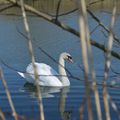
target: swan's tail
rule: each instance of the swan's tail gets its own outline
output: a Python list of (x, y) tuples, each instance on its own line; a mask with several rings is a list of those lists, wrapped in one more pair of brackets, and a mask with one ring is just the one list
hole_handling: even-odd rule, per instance
[(24, 73), (20, 72), (16, 72), (22, 77), (25, 78), (25, 77)]

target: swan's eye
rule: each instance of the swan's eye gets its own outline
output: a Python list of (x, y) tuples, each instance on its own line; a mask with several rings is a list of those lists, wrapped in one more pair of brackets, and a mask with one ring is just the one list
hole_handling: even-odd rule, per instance
[(72, 57), (71, 56), (67, 56), (68, 58), (68, 60), (72, 60)]
[(67, 58), (68, 61), (72, 63), (73, 63), (72, 57), (68, 55)]

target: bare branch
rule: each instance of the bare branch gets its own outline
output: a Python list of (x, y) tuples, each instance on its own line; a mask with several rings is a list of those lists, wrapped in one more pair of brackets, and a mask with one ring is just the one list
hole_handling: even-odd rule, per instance
[[(64, 30), (70, 32), (72, 34), (77, 35), (75, 36), (81, 37), (78, 31), (77, 31), (69, 26), (68, 26), (63, 23), (59, 21), (55, 22), (54, 18), (49, 15), (46, 14), (39, 11), (38, 11), (30, 6), (25, 4), (24, 5), (24, 6), (26, 10), (31, 12), (37, 15), (38, 16), (39, 16), (48, 21), (58, 26)], [(104, 45), (99, 43), (92, 39), (90, 39), (90, 43), (94, 46), (105, 52), (106, 52), (106, 49)], [(120, 59), (120, 53), (114, 52), (116, 51), (111, 51), (111, 55), (118, 59)], [(16, 4), (16, 0), (6, 0), (11, 2), (15, 4)], [(17, 4), (20, 8), (20, 4), (18, 0)]]
[(99, 2), (103, 1), (105, 0), (98, 0), (90, 2), (87, 6), (88, 7), (95, 4)]
[(1, 12), (10, 8), (14, 7), (16, 5), (14, 4), (10, 4), (12, 3), (8, 4), (4, 6), (3, 5), (1, 9), (0, 7), (0, 12)]

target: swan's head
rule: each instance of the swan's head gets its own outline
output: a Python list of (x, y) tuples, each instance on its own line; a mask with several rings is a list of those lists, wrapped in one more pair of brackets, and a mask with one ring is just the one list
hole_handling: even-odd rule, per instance
[(61, 55), (63, 59), (72, 63), (73, 63), (73, 61), (72, 57), (69, 53), (65, 52), (61, 54)]

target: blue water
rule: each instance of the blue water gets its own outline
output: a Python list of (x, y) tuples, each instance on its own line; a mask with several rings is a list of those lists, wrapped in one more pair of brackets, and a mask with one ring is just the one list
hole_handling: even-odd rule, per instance
[[(40, 18), (36, 17), (29, 17), (29, 22), (33, 40), (33, 45), (35, 56), (36, 61), (46, 63), (53, 67), (57, 72), (57, 64), (41, 51), (39, 48), (40, 47), (44, 50), (55, 59), (58, 60), (59, 54), (62, 52), (67, 51), (73, 56), (74, 62), (73, 64), (66, 63), (66, 68), (75, 76), (79, 78), (79, 80), (70, 78), (71, 86), (67, 88), (59, 88), (41, 87), (41, 92), (43, 100), (44, 112), (46, 120), (79, 120), (80, 115), (79, 110), (82, 105), (83, 111), (83, 116), (84, 120), (88, 120), (87, 107), (85, 99), (85, 93), (84, 76), (83, 72), (80, 67), (83, 68), (79, 38), (44, 20)], [(5, 62), (0, 64), (2, 66), (6, 81), (11, 94), (14, 105), (18, 114), (24, 116), (28, 119), (33, 120), (39, 120), (39, 109), (37, 100), (36, 89), (33, 85), (26, 83), (26, 80), (22, 78), (17, 74), (16, 70), (21, 71), (25, 71), (26, 66), (31, 62), (28, 50), (27, 41), (18, 31), (23, 32), (25, 35), (23, 22), (21, 17), (0, 15), (0, 49), (1, 47), (0, 54), (0, 58)], [(99, 84), (99, 89), (101, 106), (103, 115), (103, 119), (105, 119), (105, 115), (104, 108), (102, 93), (102, 86), (101, 84), (103, 79), (104, 67), (104, 53), (98, 49), (94, 47), (92, 47), (93, 50), (95, 67), (97, 74), (97, 80)], [(7, 120), (13, 120), (11, 109), (8, 102), (5, 91), (1, 80), (0, 83), (0, 107), (4, 113)], [(110, 85), (112, 80), (118, 80), (117, 87), (108, 86), (109, 94), (119, 110), (120, 104), (120, 97), (119, 86), (120, 84), (118, 76), (113, 77), (114, 74), (110, 71), (110, 75), (108, 85)], [(78, 12), (74, 12), (76, 13), (71, 14), (67, 17), (61, 17), (60, 19), (64, 22), (68, 24), (78, 30), (79, 29), (78, 24)], [(93, 37), (92, 33), (92, 38), (98, 40), (96, 41), (102, 40), (99, 42), (104, 43), (105, 38), (103, 34), (96, 30)], [(110, 101), (110, 109), (111, 119), (118, 120), (118, 114), (112, 107)], [(94, 118), (97, 119), (93, 92), (91, 92), (92, 109), (94, 114)], [(113, 59), (113, 68), (116, 68), (119, 72), (119, 62), (117, 59)], [(97, 24), (92, 21), (92, 19), (89, 15), (90, 31)], [(110, 17), (109, 14), (106, 18), (106, 22)], [(76, 21), (72, 22), (74, 18)], [(100, 13), (97, 14), (99, 17)]]

